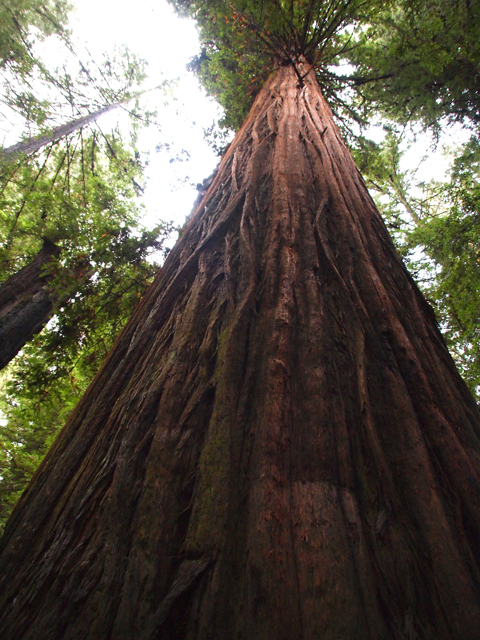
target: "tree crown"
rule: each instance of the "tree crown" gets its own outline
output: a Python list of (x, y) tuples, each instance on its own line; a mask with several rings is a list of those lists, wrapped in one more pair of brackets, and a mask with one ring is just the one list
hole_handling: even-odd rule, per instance
[(268, 76), (276, 68), (284, 64), (295, 64), (300, 60), (306, 61), (314, 67), (324, 92), (340, 111), (345, 103), (340, 94), (343, 84), (330, 66), (349, 50), (352, 28), (364, 21), (368, 10), (372, 11), (373, 4), (379, 8), (383, 3), (357, 0), (334, 0), (327, 2), (320, 0), (263, 0), (259, 2), (248, 0), (237, 0), (230, 2), (222, 0), (206, 3), (194, 0), (170, 0), (182, 15), (189, 15), (197, 21), (203, 51), (190, 63), (190, 68), (198, 73), (208, 92), (216, 97), (226, 110), (224, 125), (238, 129), (247, 113), (253, 100)]
[(452, 3), (445, 0), (402, 0), (393, 4), (390, 0), (378, 2), (355, 0), (216, 0), (206, 3), (199, 0), (169, 0), (180, 13), (194, 18), (198, 24), (202, 50), (192, 61), (190, 67), (197, 72), (208, 92), (219, 100), (226, 112), (223, 125), (236, 129), (241, 125), (255, 96), (270, 73), (279, 65), (306, 59), (314, 67), (323, 92), (337, 117), (348, 127), (354, 122), (363, 126), (374, 111), (404, 123), (419, 119), (428, 127), (438, 128), (439, 119), (446, 116), (451, 120), (479, 122), (480, 109), (478, 85), (480, 54), (480, 21), (477, 3), (456, 0)]

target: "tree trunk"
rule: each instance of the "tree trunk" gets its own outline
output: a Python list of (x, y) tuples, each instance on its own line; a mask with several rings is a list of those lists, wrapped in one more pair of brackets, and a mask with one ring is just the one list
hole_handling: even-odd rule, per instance
[(437, 328), (433, 314), (406, 271), (337, 130), (312, 72), (301, 83), (291, 66), (280, 68), (262, 90), (191, 222), (15, 510), (6, 529), (1, 552), (0, 619), (3, 640), (104, 640), (390, 640), (394, 639), (477, 640), (480, 636), (480, 418), (477, 406), (454, 367)]
[(102, 115), (116, 108), (123, 103), (119, 102), (101, 108), (96, 111), (75, 120), (71, 121), (52, 130), (51, 133), (30, 138), (9, 147), (0, 152), (4, 159), (8, 161), (12, 161), (21, 154), (30, 155), (40, 149), (44, 146), (55, 142), (66, 136), (75, 132), (95, 121)]
[(53, 276), (44, 273), (44, 268), (54, 257), (59, 255), (60, 249), (52, 242), (45, 240), (42, 248), (31, 262), (9, 278), (6, 282), (0, 285), (0, 369), (4, 368), (17, 354), (20, 350), (35, 334), (39, 332), (51, 317), (53, 312), (53, 301), (47, 285)]

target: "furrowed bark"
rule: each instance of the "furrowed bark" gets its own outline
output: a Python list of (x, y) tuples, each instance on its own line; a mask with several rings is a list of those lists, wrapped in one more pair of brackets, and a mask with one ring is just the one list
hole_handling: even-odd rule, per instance
[(51, 279), (51, 275), (45, 273), (44, 268), (54, 257), (59, 255), (60, 249), (52, 242), (45, 240), (42, 248), (31, 262), (12, 276), (0, 286), (0, 369), (4, 368), (33, 336), (40, 331), (53, 314), (53, 300), (47, 285)]
[(61, 639), (162, 640), (387, 640), (393, 639), (478, 640), (480, 629), (480, 418), (476, 404), (455, 369), (438, 330), (432, 310), (423, 299), (396, 252), (311, 73), (300, 84), (293, 67), (282, 67), (265, 85), (184, 234), (19, 503), (8, 524), (1, 546), (0, 625), (5, 640)]

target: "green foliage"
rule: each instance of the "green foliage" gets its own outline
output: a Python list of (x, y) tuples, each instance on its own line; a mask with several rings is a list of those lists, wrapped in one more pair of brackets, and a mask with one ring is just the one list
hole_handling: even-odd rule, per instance
[(60, 248), (60, 256), (47, 267), (54, 276), (47, 287), (55, 304), (55, 316), (46, 327), (22, 352), (8, 369), (8, 378), (0, 394), (0, 414), (7, 423), (0, 430), (1, 469), (0, 474), (0, 521), (6, 517), (52, 440), (104, 359), (118, 333), (147, 287), (159, 266), (148, 257), (154, 252), (157, 260), (165, 255), (164, 243), (172, 230), (172, 225), (162, 223), (150, 231), (139, 224), (142, 208), (136, 197), (141, 187), (142, 166), (139, 158), (123, 145), (118, 137), (107, 136), (103, 139), (92, 133), (86, 138), (80, 132), (35, 158), (25, 158), (9, 171), (1, 197), (1, 229), (3, 234), (0, 253), (0, 277), (2, 281), (31, 260), (47, 236)]
[[(135, 135), (136, 129), (144, 123), (149, 124), (155, 114), (140, 108), (139, 99), (144, 92), (143, 84), (147, 77), (146, 70), (147, 63), (129, 50), (125, 45), (93, 58), (89, 50), (77, 43), (73, 46), (69, 32), (66, 28), (67, 14), (71, 6), (63, 0), (50, 0), (46, 2), (34, 0), (6, 0), (0, 3), (0, 102), (2, 106), (0, 119), (6, 133), (18, 132), (18, 138), (28, 139), (40, 135), (48, 135), (60, 126), (96, 112), (108, 106), (122, 104), (124, 110), (131, 114), (131, 134)], [(18, 41), (23, 53), (9, 53), (8, 48)], [(170, 83), (162, 78), (157, 88), (168, 89)], [(45, 60), (59, 59), (60, 64), (57, 68)], [(2, 45), (6, 48), (2, 64)]]
[(360, 172), (366, 181), (367, 187), (376, 195), (377, 205), (381, 210), (384, 220), (396, 239), (397, 246), (402, 251), (402, 246), (405, 242), (404, 231), (421, 222), (426, 213), (430, 213), (433, 196), (440, 187), (432, 182), (428, 187), (422, 185), (421, 191), (418, 197), (412, 194), (412, 187), (415, 182), (415, 170), (404, 171), (400, 170), (400, 163), (404, 153), (401, 149), (401, 138), (390, 127), (386, 127), (387, 133), (383, 142), (379, 144), (363, 136), (357, 136), (353, 141), (351, 151), (357, 166)]
[(15, 368), (18, 377), (9, 380), (5, 372), (0, 390), (0, 459), (0, 536), (9, 515), (53, 441), (58, 431), (63, 425), (85, 389), (91, 376), (91, 370), (83, 373), (80, 367), (76, 367), (68, 377), (60, 378), (55, 385), (49, 389), (44, 387), (39, 393), (35, 387), (23, 385), (19, 374), (20, 370)]
[(316, 67), (317, 75), (325, 94), (336, 111), (338, 118), (347, 115), (354, 118), (358, 117), (346, 102), (342, 93), (345, 86), (341, 73), (337, 73), (333, 66), (349, 48), (349, 37), (347, 28), (362, 22), (374, 7), (380, 7), (385, 3), (360, 0), (236, 0), (232, 2), (217, 0), (208, 3), (194, 0), (170, 0), (180, 13), (193, 17), (198, 24), (202, 49), (201, 54), (192, 60), (190, 68), (198, 74), (208, 93), (216, 97), (225, 110), (224, 126), (236, 129), (240, 127), (249, 110), (254, 98), (271, 72), (280, 65), (293, 60), (305, 59)]
[(423, 248), (426, 257), (417, 258), (412, 265), (424, 280), (423, 285), (426, 296), (434, 304), (445, 339), (465, 380), (480, 399), (480, 181), (480, 143), (477, 138), (473, 138), (456, 157), (453, 164), (450, 182), (445, 185), (441, 197), (446, 212), (441, 215), (427, 217), (410, 234), (408, 240), (411, 252), (418, 248)]
[(449, 181), (444, 182), (416, 183), (414, 171), (403, 172), (399, 166), (402, 155), (399, 138), (390, 132), (381, 145), (359, 137), (354, 153), (359, 167), (369, 187), (375, 195), (377, 203), (393, 237), (427, 299), (434, 307), (443, 335), (460, 371), (474, 393), (480, 401), (480, 141), (475, 137), (454, 155)]
[(1, 0), (0, 5), (0, 68), (13, 67), (17, 73), (28, 73), (36, 63), (35, 57), (32, 51), (33, 42), (54, 34), (61, 36), (67, 35), (66, 29), (67, 15), (71, 5), (63, 0)]
[(123, 146), (120, 139), (109, 135), (102, 139), (94, 133), (85, 139), (81, 131), (37, 158), (25, 158), (9, 172), (0, 197), (0, 281), (4, 281), (34, 258), (46, 237), (61, 249), (59, 258), (48, 266), (54, 277), (48, 286), (56, 305), (58, 323), (55, 352), (58, 361), (60, 345), (73, 356), (76, 343), (83, 342), (87, 328), (93, 332), (101, 316), (122, 322), (132, 306), (131, 295), (123, 296), (127, 290), (135, 297), (141, 294), (155, 267), (147, 262), (148, 253), (161, 250), (166, 236), (173, 230), (171, 225), (162, 223), (151, 231), (139, 224), (143, 209), (136, 198), (141, 188), (142, 166), (139, 157)]
[[(161, 222), (151, 230), (141, 223), (144, 211), (140, 197), (143, 191), (143, 160), (135, 148), (136, 128), (149, 120), (152, 114), (138, 110), (139, 85), (145, 78), (145, 64), (126, 49), (108, 56), (98, 63), (92, 59), (81, 61), (72, 49), (72, 58), (59, 70), (48, 70), (34, 54), (35, 38), (25, 44), (31, 56), (29, 64), (15, 66), (13, 56), (0, 72), (0, 81), (4, 84), (3, 103), (25, 124), (26, 136), (48, 133), (60, 123), (77, 119), (105, 105), (137, 99), (131, 110), (133, 118), (129, 144), (118, 130), (105, 134), (97, 123), (79, 129), (27, 156), (17, 156), (12, 162), (0, 161), (0, 284), (32, 260), (47, 239), (58, 247), (59, 255), (48, 264), (48, 294), (54, 304), (54, 315), (48, 324), (22, 351), (3, 373), (0, 391), (0, 528), (62, 425), (103, 361), (117, 335), (148, 286), (166, 253), (165, 242), (173, 230), (172, 224)], [(25, 20), (35, 35), (40, 35), (35, 19)], [(50, 3), (41, 3), (47, 10)]]
[[(140, 108), (139, 99), (143, 93), (142, 84), (146, 79), (146, 61), (136, 56), (126, 47), (117, 48), (109, 54), (104, 53), (98, 62), (86, 51), (86, 59), (82, 60), (65, 46), (63, 52), (67, 61), (60, 68), (48, 69), (37, 57), (37, 64), (27, 78), (9, 70), (0, 76), (0, 82), (2, 86), (1, 101), (5, 107), (4, 111), (11, 121), (16, 123), (14, 128), (18, 129), (18, 121), (22, 123), (25, 132), (22, 137), (28, 139), (37, 135), (48, 135), (59, 126), (89, 115), (109, 105), (129, 104), (128, 111), (131, 115), (131, 127), (133, 132), (142, 124), (147, 124), (155, 114)], [(157, 88), (166, 91), (170, 83), (166, 80), (162, 80)]]
[(441, 119), (446, 117), (451, 121), (480, 121), (480, 5), (477, 1), (461, 0), (405, 0), (377, 12), (368, 25), (359, 26), (355, 33), (355, 47), (350, 52), (349, 61), (357, 67), (351, 79), (356, 87), (357, 102), (367, 107), (369, 112), (381, 112), (397, 122), (407, 123), (413, 120), (420, 120), (438, 133)]
[(100, 136), (95, 132), (85, 139), (82, 130), (31, 158), (25, 157), (12, 165), (4, 165), (0, 180), (2, 187), (0, 194), (0, 279), (4, 280), (31, 259), (39, 249), (43, 237), (48, 237), (51, 241), (76, 252), (77, 256), (90, 254), (105, 245), (105, 239), (119, 232), (120, 225), (131, 224), (139, 214), (139, 208), (131, 205), (141, 188), (139, 182), (142, 168), (138, 158), (131, 154), (122, 144), (119, 137), (109, 136)]

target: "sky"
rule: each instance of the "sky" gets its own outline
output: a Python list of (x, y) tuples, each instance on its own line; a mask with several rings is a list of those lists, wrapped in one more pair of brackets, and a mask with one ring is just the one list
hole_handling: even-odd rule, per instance
[[(194, 76), (186, 71), (186, 64), (199, 50), (198, 38), (193, 21), (178, 18), (165, 0), (138, 0), (126, 2), (122, 0), (76, 0), (76, 8), (72, 14), (70, 21), (74, 36), (80, 42), (86, 42), (92, 55), (100, 57), (102, 51), (112, 50), (117, 45), (127, 45), (131, 51), (148, 61), (149, 86), (156, 86), (164, 79), (179, 79), (173, 95), (167, 98), (168, 104), (163, 106), (164, 98), (160, 91), (149, 95), (149, 107), (157, 109), (162, 132), (153, 127), (140, 134), (139, 147), (142, 151), (149, 152), (149, 164), (147, 168), (147, 187), (144, 200), (148, 213), (148, 223), (154, 223), (156, 219), (174, 220), (179, 225), (190, 212), (197, 194), (196, 185), (209, 176), (218, 162), (218, 158), (204, 139), (204, 129), (210, 126), (221, 113), (215, 102), (207, 97)], [(190, 158), (180, 162), (170, 162), (172, 154), (168, 152), (159, 153), (155, 151), (156, 146), (165, 142), (173, 143), (177, 155), (183, 150), (188, 150)], [(106, 128), (114, 126), (118, 118), (118, 112), (102, 118), (100, 125)]]

